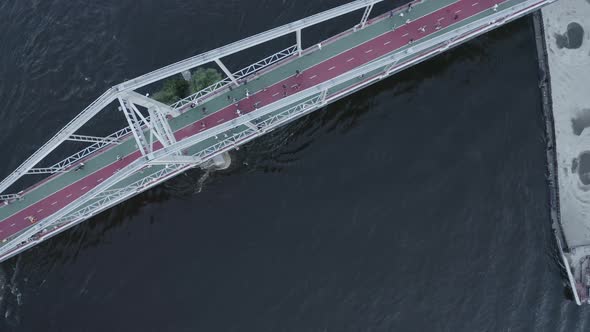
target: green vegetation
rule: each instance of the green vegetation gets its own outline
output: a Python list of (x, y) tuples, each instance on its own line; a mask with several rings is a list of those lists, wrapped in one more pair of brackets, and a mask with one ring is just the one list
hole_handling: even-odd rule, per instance
[(161, 90), (153, 94), (154, 99), (166, 104), (171, 104), (203, 89), (223, 79), (222, 76), (216, 69), (210, 68), (205, 69), (203, 68), (199, 68), (193, 73), (189, 82), (181, 78), (171, 78), (165, 81)]
[(191, 94), (195, 93), (205, 88), (222, 80), (222, 76), (216, 69), (212, 68), (202, 69), (204, 68), (198, 68), (193, 74), (190, 81), (190, 88)]

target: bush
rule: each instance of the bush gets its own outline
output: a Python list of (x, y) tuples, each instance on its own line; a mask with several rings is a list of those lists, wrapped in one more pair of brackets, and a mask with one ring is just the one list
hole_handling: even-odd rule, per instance
[(216, 69), (210, 68), (205, 69), (200, 68), (193, 73), (189, 82), (180, 78), (172, 78), (165, 81), (161, 90), (153, 94), (152, 98), (163, 103), (168, 104), (174, 103), (215, 83), (222, 80), (222, 76)]
[(171, 104), (189, 95), (189, 83), (183, 79), (179, 78), (173, 78), (165, 81), (162, 89), (154, 94), (153, 98), (163, 103), (167, 104)]
[(193, 74), (191, 78), (190, 87), (190, 93), (192, 94), (197, 92), (221, 80), (222, 80), (222, 76), (216, 69), (210, 68), (205, 69), (203, 68), (198, 68)]

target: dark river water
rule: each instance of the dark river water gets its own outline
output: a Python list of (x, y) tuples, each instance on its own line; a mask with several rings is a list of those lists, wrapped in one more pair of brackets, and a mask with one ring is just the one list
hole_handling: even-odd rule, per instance
[[(0, 265), (0, 331), (308, 331), (313, 332), (386, 331), (588, 331), (590, 307), (576, 307), (565, 290), (550, 225), (546, 176), (544, 130), (531, 17), (527, 17), (336, 103), (231, 153), (234, 163), (228, 171), (210, 173), (194, 170), (120, 205), (27, 252)], [(4, 0), (0, 2), (0, 171), (3, 177), (109, 86), (172, 62), (346, 2), (342, 0), (305, 1), (248, 0), (234, 1), (174, 0)], [(350, 27), (361, 12), (304, 32), (304, 37), (319, 39)], [(295, 40), (286, 40), (260, 47), (245, 55), (227, 60), (233, 69)], [(125, 119), (113, 109), (89, 132), (120, 127)]]

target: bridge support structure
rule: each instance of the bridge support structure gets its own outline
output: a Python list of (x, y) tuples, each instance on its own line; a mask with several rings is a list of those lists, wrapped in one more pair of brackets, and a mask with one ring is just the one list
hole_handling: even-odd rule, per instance
[[(132, 135), (143, 157), (133, 161), (83, 194), (59, 211), (40, 221), (11, 240), (16, 243), (29, 240), (33, 235), (42, 234), (52, 227), (71, 226), (137, 193), (161, 182), (190, 168), (210, 162), (214, 165), (224, 165), (220, 156), (237, 147), (288, 122), (307, 114), (353, 91), (408, 67), (448, 48), (493, 28), (512, 14), (501, 10), (485, 18), (454, 30), (441, 33), (412, 47), (413, 52), (407, 52), (408, 48), (403, 48), (317, 85), (295, 93), (236, 118), (177, 141), (166, 117), (175, 115), (179, 107), (163, 105), (132, 91), (156, 81), (191, 69), (196, 65), (212, 62), (220, 64), (228, 77), (203, 96), (212, 94), (227, 85), (239, 83), (239, 79), (281, 59), (301, 52), (301, 29), (312, 25), (357, 9), (365, 8), (362, 22), (366, 23), (374, 4), (380, 1), (354, 1), (342, 10), (327, 15), (319, 14), (264, 33), (198, 56), (180, 62), (113, 87), (92, 104), (49, 142), (59, 144), (76, 136), (75, 132), (83, 124), (80, 119), (87, 121), (112, 103), (118, 102), (128, 126), (113, 134), (92, 142), (94, 147), (71, 157), (49, 168), (33, 168), (39, 160), (53, 150), (55, 146), (43, 147), (15, 171), (16, 178), (35, 170), (51, 172), (61, 172), (98, 150), (125, 136)], [(223, 56), (293, 32), (299, 35), (297, 45), (288, 48), (283, 55), (273, 55), (232, 75), (219, 59)], [(146, 171), (145, 175), (133, 183), (122, 186), (123, 180)], [(214, 143), (186, 155), (186, 151), (205, 141)], [(0, 193), (13, 183), (14, 177), (0, 183)], [(530, 0), (522, 3), (522, 10), (526, 9), (538, 1)], [(0, 256), (4, 258), (8, 249), (0, 246)], [(144, 116), (138, 107), (146, 108), (150, 116)], [(155, 138), (164, 147), (155, 149)], [(514, 13), (519, 8), (510, 8)], [(147, 169), (156, 170), (150, 173)], [(366, 75), (366, 79), (358, 80)]]

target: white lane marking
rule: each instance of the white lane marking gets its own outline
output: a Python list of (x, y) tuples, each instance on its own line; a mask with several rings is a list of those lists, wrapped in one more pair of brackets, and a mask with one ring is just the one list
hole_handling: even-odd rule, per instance
[(461, 12), (463, 10), (459, 10), (455, 11), (455, 14), (457, 14)]
[(388, 41), (383, 44), (383, 45), (387, 45), (391, 43), (391, 41)]
[(351, 61), (354, 60), (354, 57), (350, 58), (346, 61), (349, 62)]
[[(345, 51), (338, 53), (333, 56), (315, 64), (315, 66), (317, 66), (326, 62), (333, 59), (335, 57), (342, 54), (349, 50), (345, 50)], [(189, 123), (184, 126), (178, 129), (175, 133), (183, 129), (185, 129), (189, 127), (195, 123)], [(388, 31), (376, 36), (377, 37), (384, 35), (385, 33), (389, 33), (389, 29)], [(134, 144), (135, 149), (139, 149), (138, 148), (137, 144)], [(14, 216), (14, 214), (13, 214), (6, 218), (8, 218)], [(115, 174), (118, 172), (116, 171), (112, 173)], [(70, 197), (71, 195), (71, 194), (67, 196), (65, 197)], [(116, 163), (117, 162), (113, 162), (111, 165)], [(420, 18), (424, 17), (425, 16), (421, 16)], [(123, 157), (130, 156), (128, 155), (127, 155)]]
[(217, 123), (219, 123), (225, 120), (223, 118), (217, 121)]
[(15, 226), (15, 223), (14, 223), (10, 225), (11, 227)]
[(294, 88), (298, 87), (298, 84), (295, 84), (290, 87), (292, 88)]
[(373, 51), (373, 49), (371, 49), (364, 52), (366, 53), (367, 54)]
[(274, 97), (280, 94), (278, 92), (272, 95), (272, 97)]
[(81, 190), (85, 190), (87, 187), (88, 186), (83, 186), (85, 187), (81, 188)]
[(328, 69), (330, 71), (336, 68), (337, 67), (333, 66)]
[(72, 194), (69, 194), (65, 197), (68, 198), (72, 196)]
[(36, 212), (39, 213), (43, 211), (43, 209), (40, 209)]
[(478, 5), (478, 2), (477, 2), (473, 4), (471, 5), (474, 6)]
[(99, 182), (100, 182), (104, 180), (104, 178), (101, 178), (96, 181)]
[(57, 203), (57, 201), (56, 201), (52, 203), (50, 204), (52, 205), (56, 205)]
[(409, 33), (406, 33), (401, 36), (404, 37), (405, 37), (409, 35)]
[(442, 17), (437, 20), (440, 21), (441, 21), (445, 19), (445, 17)]
[(309, 79), (313, 79), (317, 77), (317, 75), (312, 75), (314, 76), (309, 77)]

